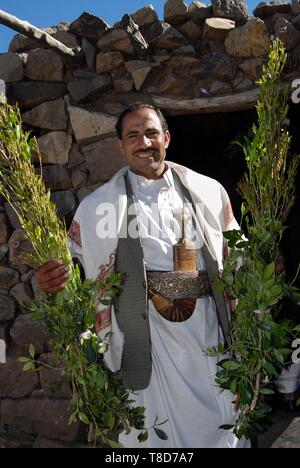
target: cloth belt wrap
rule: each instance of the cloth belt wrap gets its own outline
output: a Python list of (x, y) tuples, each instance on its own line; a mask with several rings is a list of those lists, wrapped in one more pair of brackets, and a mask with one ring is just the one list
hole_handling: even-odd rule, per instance
[[(136, 214), (129, 215), (129, 207), (134, 204), (133, 192), (129, 179), (127, 172), (125, 178), (127, 197), (127, 211), (124, 217), (121, 232), (128, 236), (119, 238), (116, 255), (115, 270), (126, 274), (120, 295), (114, 300), (114, 304), (118, 326), (124, 334), (125, 340), (122, 360), (121, 377), (126, 388), (133, 390), (141, 390), (147, 388), (150, 382), (152, 366), (151, 355), (151, 341), (148, 312), (147, 283), (147, 274), (145, 269), (143, 251), (140, 238), (133, 238), (128, 235), (128, 226), (136, 219)], [(223, 294), (216, 293), (212, 290), (217, 310), (219, 325), (221, 326), (226, 344), (230, 345), (229, 325), (226, 306)], [(210, 285), (218, 271), (217, 263), (212, 257), (206, 245), (203, 245), (202, 252)], [(181, 191), (185, 203), (192, 204), (195, 212), (195, 207), (189, 191), (185, 188), (176, 172), (172, 170), (174, 180)]]

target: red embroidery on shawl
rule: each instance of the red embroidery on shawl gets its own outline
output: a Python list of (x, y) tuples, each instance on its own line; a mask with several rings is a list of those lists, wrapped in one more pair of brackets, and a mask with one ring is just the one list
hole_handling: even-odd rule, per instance
[(227, 227), (232, 221), (234, 217), (232, 207), (230, 202), (228, 202), (226, 206), (225, 215), (225, 221)]
[(82, 247), (80, 229), (80, 225), (77, 221), (73, 220), (68, 233), (69, 238), (75, 242), (78, 246)]
[(114, 270), (115, 261), (116, 255), (116, 251), (109, 255), (109, 261), (105, 266), (104, 264), (100, 265), (99, 269), (99, 273), (97, 279), (107, 279)]
[(109, 307), (98, 313), (97, 312), (96, 318), (96, 322), (95, 326), (96, 330), (96, 333), (98, 333), (111, 325), (111, 308)]

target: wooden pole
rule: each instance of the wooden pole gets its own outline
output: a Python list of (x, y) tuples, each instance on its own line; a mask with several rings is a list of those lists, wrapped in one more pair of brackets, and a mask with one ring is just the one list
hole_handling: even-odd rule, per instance
[(37, 41), (53, 49), (57, 50), (63, 54), (73, 57), (81, 51), (72, 50), (60, 42), (44, 31), (32, 25), (26, 21), (21, 20), (18, 18), (0, 9), (0, 23), (14, 30), (19, 33), (23, 34), (28, 37), (32, 38)]

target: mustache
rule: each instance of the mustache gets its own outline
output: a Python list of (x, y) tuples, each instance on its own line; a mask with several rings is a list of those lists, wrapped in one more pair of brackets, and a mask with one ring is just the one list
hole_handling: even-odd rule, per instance
[(142, 153), (146, 154), (149, 153), (155, 153), (157, 152), (153, 149), (149, 148), (150, 149), (141, 149), (134, 152), (134, 155)]

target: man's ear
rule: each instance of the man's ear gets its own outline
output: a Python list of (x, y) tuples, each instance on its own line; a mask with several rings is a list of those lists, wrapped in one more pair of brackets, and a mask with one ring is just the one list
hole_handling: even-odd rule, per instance
[(117, 145), (118, 149), (122, 152), (123, 155), (124, 153), (123, 142), (119, 137), (117, 141)]
[(168, 130), (164, 133), (165, 141), (165, 148), (166, 150), (169, 146), (171, 140), (171, 136), (169, 131)]

